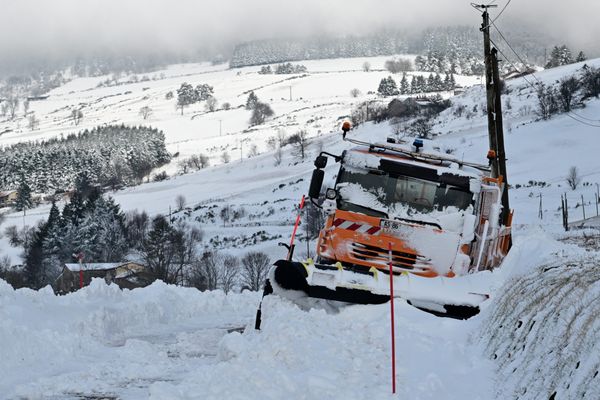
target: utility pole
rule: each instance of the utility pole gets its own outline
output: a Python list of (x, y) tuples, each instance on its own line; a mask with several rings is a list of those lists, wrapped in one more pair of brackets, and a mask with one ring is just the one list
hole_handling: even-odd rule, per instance
[(510, 211), (508, 192), (508, 184), (504, 143), (502, 114), (501, 93), (501, 84), (498, 65), (497, 49), (491, 47), (489, 8), (497, 7), (497, 5), (488, 5), (482, 4), (475, 6), (483, 11), (482, 15), (483, 19), (481, 30), (484, 36), (484, 50), (488, 123), (488, 131), (490, 150), (493, 150), (493, 156), (491, 160), (492, 176), (497, 178), (502, 176), (504, 187), (502, 194), (502, 205), (501, 222), (507, 225)]
[(290, 85), (289, 88), (289, 99), (291, 102), (293, 98), (292, 95), (292, 85)]
[[(490, 146), (489, 149), (496, 151), (497, 147), (496, 134), (496, 125), (494, 117), (494, 106), (495, 98), (493, 86), (493, 72), (492, 57), (490, 35), (490, 24), (488, 8), (492, 7), (496, 7), (496, 5), (487, 5), (483, 4), (475, 6), (483, 10), (482, 16), (483, 20), (482, 27), (479, 29), (483, 32), (484, 38), (484, 54), (485, 66), (486, 86), (487, 104), (488, 126), (488, 134)], [(498, 168), (497, 161), (493, 160), (491, 164), (493, 177), (498, 177), (499, 173)]]
[(222, 121), (223, 120), (219, 119), (219, 136), (222, 136)]
[(499, 75), (499, 71), (497, 54), (498, 52), (496, 48), (493, 48), (491, 52), (491, 56), (493, 75), (493, 82), (494, 102), (493, 107), (494, 111), (496, 151), (496, 162), (498, 175), (503, 176), (504, 188), (502, 195), (502, 210), (501, 217), (504, 224), (508, 222), (510, 211), (508, 192), (508, 182), (506, 164), (506, 159), (504, 142), (502, 105), (501, 100), (501, 81)]

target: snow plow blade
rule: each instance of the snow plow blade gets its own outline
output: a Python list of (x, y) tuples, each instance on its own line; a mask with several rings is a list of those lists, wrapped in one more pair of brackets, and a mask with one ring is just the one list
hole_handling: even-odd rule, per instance
[[(306, 297), (329, 300), (353, 304), (381, 304), (389, 301), (389, 275), (380, 270), (373, 269), (358, 272), (343, 268), (339, 263), (335, 265), (322, 265), (309, 262), (304, 263), (285, 260), (278, 260), (273, 266), (269, 274), (269, 281), (274, 294), (287, 298), (294, 302), (299, 303)], [(423, 283), (433, 282), (435, 278), (410, 277), (406, 274), (394, 275), (394, 286), (400, 288), (394, 291), (395, 296), (403, 298), (411, 305), (419, 309), (433, 314), (437, 316), (459, 319), (469, 319), (480, 312), (479, 304), (487, 299), (487, 295), (471, 293), (461, 293), (454, 295), (450, 292), (445, 300), (438, 292), (435, 296), (428, 296), (423, 293)], [(415, 287), (415, 291), (410, 290), (411, 285)]]

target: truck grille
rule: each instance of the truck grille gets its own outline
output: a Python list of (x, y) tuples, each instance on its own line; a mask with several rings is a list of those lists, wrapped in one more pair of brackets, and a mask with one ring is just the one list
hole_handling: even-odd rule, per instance
[[(378, 247), (354, 242), (352, 245), (352, 256), (357, 259), (378, 265), (387, 265), (389, 262), (389, 255), (388, 250)], [(408, 270), (422, 270), (428, 268), (430, 264), (430, 260), (424, 256), (398, 251), (392, 250), (392, 266)]]

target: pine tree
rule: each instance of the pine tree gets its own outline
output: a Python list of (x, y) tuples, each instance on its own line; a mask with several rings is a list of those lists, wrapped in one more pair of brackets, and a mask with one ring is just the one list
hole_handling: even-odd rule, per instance
[(444, 87), (443, 83), (439, 74), (440, 73), (436, 73), (436, 74), (434, 77), (434, 81), (433, 88), (432, 86), (433, 91), (440, 91), (445, 90)]
[(380, 82), (378, 89), (378, 93), (383, 96), (391, 96), (396, 95), (399, 93), (397, 87), (397, 86), (394, 80), (390, 75), (388, 78), (383, 78)]
[(400, 84), (400, 94), (404, 94), (402, 95), (408, 94), (410, 93), (410, 89), (406, 73), (403, 73), (403, 75)]
[(421, 55), (417, 55), (417, 56), (415, 59), (415, 66), (417, 71), (421, 71), (425, 70), (426, 60)]
[(15, 209), (18, 211), (25, 211), (30, 208), (32, 208), (33, 203), (31, 196), (31, 190), (24, 176), (25, 175), (21, 175), (19, 185), (17, 192), (18, 192), (17, 197), (15, 201)]
[(144, 244), (144, 256), (146, 264), (153, 273), (156, 278), (168, 283), (172, 282), (171, 266), (175, 256), (174, 246), (176, 241), (176, 232), (164, 216), (160, 215), (152, 219), (152, 227)]
[(571, 51), (566, 45), (562, 45), (560, 49), (560, 64), (558, 65), (567, 65), (573, 63), (573, 60)]
[(582, 62), (587, 60), (587, 58), (583, 51), (580, 51), (577, 56), (576, 61), (577, 62)]
[(42, 225), (35, 230), (30, 241), (25, 249), (24, 256), (24, 275), (27, 286), (34, 289), (38, 289), (42, 287), (47, 283), (46, 276), (43, 270), (42, 264), (43, 260), (43, 240), (44, 242), (46, 232)]
[(417, 77), (413, 75), (412, 80), (411, 78), (410, 93), (413, 94), (418, 93), (418, 88)]
[(417, 79), (417, 88), (415, 92), (416, 93), (422, 93), (427, 91), (427, 84), (426, 80), (424, 76), (418, 76)]
[(254, 91), (251, 91), (248, 96), (245, 107), (247, 111), (248, 110), (253, 110), (258, 102), (258, 98)]
[(424, 91), (425, 92), (430, 92), (435, 91), (435, 79), (433, 74), (431, 72), (429, 76), (427, 79), (426, 85)]
[(572, 55), (570, 49), (565, 45), (560, 46), (556, 46), (552, 49), (550, 59), (546, 65), (546, 68), (552, 68), (573, 63)]
[(41, 242), (42, 251), (41, 274), (47, 282), (52, 283), (60, 273), (63, 263), (61, 255), (65, 243), (63, 234), (64, 230), (59, 210), (54, 201), (53, 201), (49, 216), (44, 228), (44, 236)]
[(84, 216), (85, 209), (86, 209), (84, 200), (81, 193), (79, 191), (75, 191), (72, 196), (69, 203), (63, 208), (62, 216), (62, 220), (64, 224), (79, 225), (79, 223)]

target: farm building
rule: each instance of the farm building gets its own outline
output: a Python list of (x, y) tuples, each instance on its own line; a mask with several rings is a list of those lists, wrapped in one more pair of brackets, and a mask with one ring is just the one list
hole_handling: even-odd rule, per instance
[(16, 201), (18, 194), (19, 193), (15, 190), (11, 190), (7, 191), (0, 191), (0, 207), (10, 206), (11, 205)]
[(154, 281), (153, 275), (143, 265), (133, 262), (122, 262), (120, 263), (68, 263), (64, 265), (62, 273), (55, 282), (55, 291), (62, 294), (74, 291), (80, 288), (81, 285), (85, 286), (89, 284), (93, 278), (103, 278), (108, 284), (115, 283), (121, 288), (131, 289), (146, 286)]

